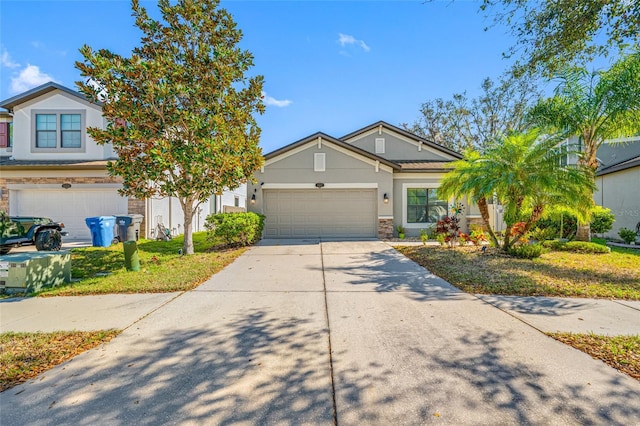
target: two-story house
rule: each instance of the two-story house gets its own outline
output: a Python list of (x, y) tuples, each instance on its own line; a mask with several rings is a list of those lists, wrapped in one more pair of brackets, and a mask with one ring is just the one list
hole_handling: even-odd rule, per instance
[[(339, 138), (335, 138), (323, 133), (317, 133), (265, 155), (265, 164), (254, 176), (257, 182), (248, 186), (249, 210), (266, 215), (264, 233), (264, 238), (300, 238), (311, 237), (342, 238), (392, 238), (398, 225), (404, 227), (408, 236), (418, 236), (421, 230), (433, 226), (438, 219), (451, 214), (452, 200), (442, 200), (437, 191), (441, 179), (448, 170), (448, 163), (461, 158), (460, 154), (428, 140), (381, 121)], [(462, 230), (468, 233), (469, 225), (483, 223), (476, 205), (465, 204), (461, 217)]]
[[(111, 144), (97, 145), (86, 131), (87, 127), (104, 127), (106, 123), (99, 104), (90, 102), (81, 94), (59, 84), (50, 82), (1, 102), (0, 106), (7, 111), (0, 111), (0, 208), (13, 216), (45, 216), (64, 223), (70, 239), (90, 239), (90, 233), (84, 218), (95, 216), (127, 214), (142, 214), (145, 219), (141, 227), (142, 235), (153, 239), (156, 226), (160, 223), (172, 230), (174, 234), (182, 234), (183, 214), (178, 200), (173, 198), (139, 200), (120, 196), (118, 190), (122, 185), (120, 178), (108, 176), (106, 166), (108, 161), (117, 158)], [(206, 216), (211, 212), (246, 208), (246, 186), (214, 197), (209, 202), (203, 204), (193, 223), (194, 231), (203, 230)]]

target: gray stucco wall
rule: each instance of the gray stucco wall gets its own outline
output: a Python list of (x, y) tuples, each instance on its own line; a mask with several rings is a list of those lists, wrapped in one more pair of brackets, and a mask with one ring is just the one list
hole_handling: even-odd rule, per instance
[[(383, 129), (381, 136), (376, 132), (348, 141), (353, 145), (359, 148), (372, 153), (389, 160), (450, 160), (453, 158), (443, 153), (437, 153), (434, 149), (424, 145), (419, 152), (417, 146)], [(375, 138), (385, 138), (385, 153), (375, 153)]]
[(618, 232), (623, 227), (634, 230), (640, 219), (640, 167), (637, 167), (597, 177), (596, 180), (597, 189), (594, 195), (594, 200), (597, 204), (610, 209), (615, 216), (615, 221), (613, 225), (613, 229), (604, 236), (608, 238), (619, 239)]
[[(391, 204), (383, 204), (383, 193), (391, 194), (393, 187), (393, 173), (381, 165), (378, 172), (369, 159), (365, 160), (357, 158), (339, 151), (328, 142), (324, 141), (319, 149), (316, 142), (309, 143), (303, 151), (288, 156), (264, 166), (264, 172), (258, 171), (254, 174), (257, 183), (249, 184), (247, 195), (249, 201), (254, 193), (256, 197), (256, 204), (249, 203), (249, 211), (263, 213), (262, 201), (263, 199), (261, 183), (268, 184), (307, 184), (324, 183), (328, 188), (330, 184), (352, 184), (357, 183), (376, 184), (378, 189), (378, 216), (390, 216), (394, 213)], [(326, 153), (326, 172), (314, 172), (314, 153)]]
[[(404, 211), (404, 205), (406, 198), (405, 192), (408, 187), (437, 187), (442, 177), (442, 173), (434, 173), (429, 177), (412, 178), (408, 177), (398, 178), (394, 179), (394, 188), (393, 192), (394, 196), (392, 201), (394, 212), (394, 226), (403, 225), (406, 227), (406, 236), (416, 237), (420, 235), (420, 229), (429, 227), (427, 224), (406, 224), (406, 219)], [(465, 197), (459, 200), (465, 207), (465, 211), (461, 217), (461, 231), (468, 232), (466, 215), (469, 209)]]

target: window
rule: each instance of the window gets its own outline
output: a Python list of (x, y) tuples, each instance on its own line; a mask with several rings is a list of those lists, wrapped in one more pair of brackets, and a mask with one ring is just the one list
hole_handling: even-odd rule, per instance
[(407, 188), (407, 223), (434, 223), (441, 219), (447, 215), (448, 205), (447, 201), (438, 199), (437, 190), (432, 188)]
[(13, 124), (14, 123), (11, 122), (7, 123), (7, 132), (8, 136), (7, 143), (7, 148), (11, 148), (13, 145)]
[(385, 139), (383, 138), (376, 138), (375, 141), (375, 153), (378, 154), (384, 154), (385, 152)]
[(324, 153), (315, 153), (314, 156), (314, 171), (317, 172), (324, 172), (326, 169), (326, 154)]
[(86, 150), (85, 143), (86, 134), (85, 115), (85, 111), (81, 110), (63, 111), (41, 110), (32, 110), (32, 139), (31, 146), (32, 152), (83, 152)]
[(54, 114), (36, 114), (36, 148), (57, 148), (57, 116)]
[(80, 114), (60, 114), (61, 128), (61, 146), (64, 148), (81, 148), (81, 118)]
[(235, 207), (239, 207), (239, 198), (240, 197), (236, 196), (234, 198), (234, 205)]

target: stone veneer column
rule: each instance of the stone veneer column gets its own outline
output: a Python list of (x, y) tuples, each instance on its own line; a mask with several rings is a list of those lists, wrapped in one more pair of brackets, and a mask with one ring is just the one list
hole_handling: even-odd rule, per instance
[(388, 239), (392, 239), (394, 230), (393, 219), (378, 219), (378, 238), (383, 240)]

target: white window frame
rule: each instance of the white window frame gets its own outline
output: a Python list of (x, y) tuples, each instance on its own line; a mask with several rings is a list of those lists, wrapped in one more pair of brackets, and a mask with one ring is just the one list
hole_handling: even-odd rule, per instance
[(374, 151), (375, 149), (375, 154), (384, 154), (385, 152), (385, 138), (375, 138), (375, 144)]
[[(34, 109), (31, 112), (31, 153), (82, 153), (86, 152), (86, 110), (56, 110)], [(56, 147), (37, 147), (36, 141), (37, 135), (37, 130), (36, 117), (40, 114), (56, 116)], [(80, 115), (80, 147), (74, 147), (62, 148), (62, 130), (61, 115)]]
[(324, 153), (314, 153), (314, 172), (325, 172), (326, 170), (326, 154)]
[[(413, 229), (419, 229), (428, 227), (431, 223), (408, 223), (407, 216), (407, 200), (408, 202), (407, 191), (409, 189), (437, 189), (440, 185), (437, 183), (402, 183), (402, 217), (403, 227)], [(447, 205), (448, 212), (451, 208), (452, 200), (448, 200)]]

